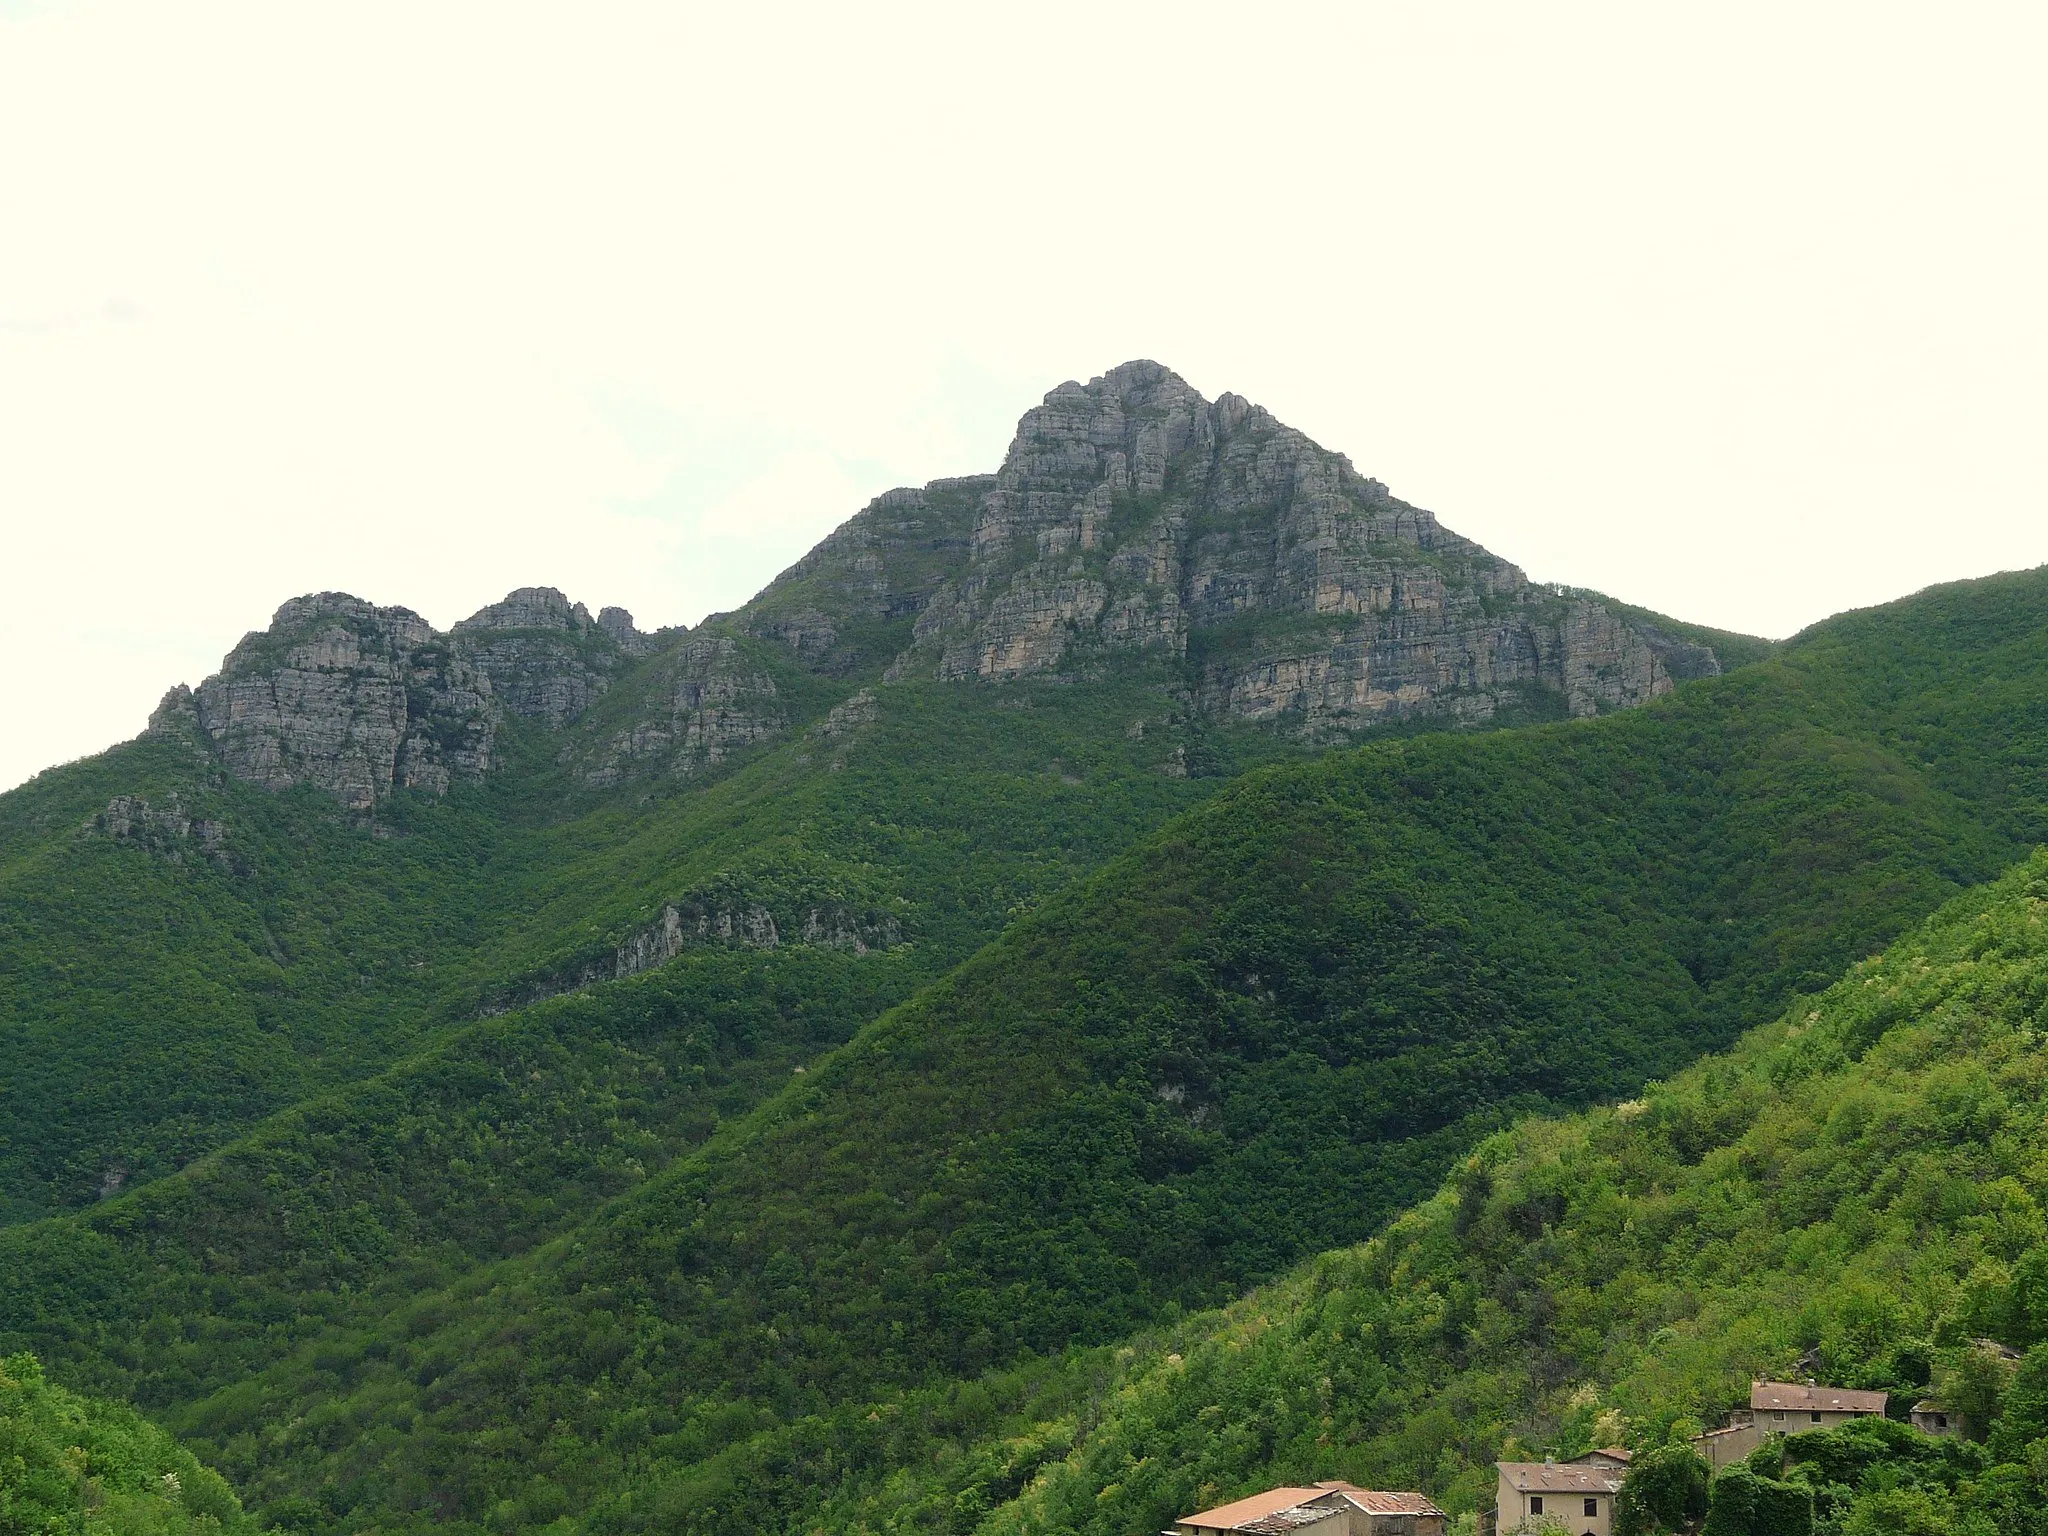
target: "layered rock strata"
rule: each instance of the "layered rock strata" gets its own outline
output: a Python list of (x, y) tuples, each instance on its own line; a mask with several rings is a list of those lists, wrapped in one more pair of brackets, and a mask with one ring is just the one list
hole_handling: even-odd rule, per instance
[(621, 608), (607, 608), (598, 620), (555, 588), (522, 588), (455, 625), (451, 635), (460, 652), (491, 682), (493, 694), (505, 710), (558, 729), (580, 719), (635, 656), (645, 653), (647, 641), (633, 627), (631, 615)]
[(773, 678), (750, 658), (736, 636), (706, 634), (684, 641), (661, 668), (649, 695), (658, 702), (627, 729), (613, 733), (580, 771), (582, 782), (592, 787), (607, 787), (637, 768), (655, 767), (684, 778), (720, 765), (735, 750), (767, 740), (783, 731), (789, 722)]
[(306, 783), (330, 792), (353, 812), (368, 813), (398, 789), (444, 794), (455, 781), (479, 778), (492, 767), (498, 729), (507, 715), (531, 717), (556, 730), (577, 721), (650, 644), (623, 609), (607, 609), (598, 619), (551, 587), (519, 589), (441, 635), (409, 608), (379, 607), (347, 594), (324, 593), (293, 599), (279, 608), (268, 631), (249, 633), (199, 689), (174, 688), (150, 720), (160, 734), (195, 726), (229, 773), (274, 791)]
[(1574, 716), (1643, 703), (1672, 687), (1669, 669), (1646, 639), (1593, 601), (1566, 599), (1454, 532), (1239, 395), (1209, 401), (1164, 367), (1139, 361), (1090, 382), (1063, 384), (1023, 418), (1003, 466), (981, 500), (969, 538), (969, 568), (926, 603), (904, 669), (948, 679), (1014, 679), (1134, 647), (1196, 657), (1192, 683), (1204, 712), (1245, 721), (1291, 717), (1308, 730), (1353, 728), (1397, 715), (1428, 712), (1480, 720), (1534, 688), (1554, 693)]
[(999, 682), (1047, 672), (1103, 669), (1120, 653), (1151, 653), (1180, 664), (1196, 708), (1215, 718), (1274, 722), (1313, 733), (1347, 731), (1411, 713), (1484, 720), (1510, 704), (1584, 715), (1640, 704), (1670, 689), (1673, 678), (1718, 672), (1711, 650), (1638, 629), (1588, 596), (1532, 583), (1520, 572), (1238, 395), (1210, 401), (1159, 364), (1136, 361), (1089, 382), (1063, 384), (1025, 416), (997, 475), (890, 492), (837, 531), (742, 613), (757, 634), (783, 639), (801, 654), (828, 649), (851, 621), (911, 617), (911, 636), (888, 675)]
[(279, 609), (268, 632), (249, 634), (194, 694), (197, 722), (226, 767), (239, 778), (275, 790), (306, 782), (330, 791), (350, 810), (367, 811), (399, 787), (444, 794), (453, 778), (481, 776), (491, 764), (496, 715), (490, 681), (416, 613), (404, 608), (381, 608), (345, 594), (325, 593), (290, 600)]
[(630, 935), (609, 954), (530, 981), (483, 1010), (492, 1013), (659, 968), (694, 946), (723, 945), (752, 949), (774, 949), (790, 944), (842, 949), (860, 956), (904, 942), (900, 922), (885, 912), (856, 909), (837, 902), (801, 905), (786, 924), (779, 924), (769, 908), (757, 901), (693, 898), (665, 906), (654, 922)]

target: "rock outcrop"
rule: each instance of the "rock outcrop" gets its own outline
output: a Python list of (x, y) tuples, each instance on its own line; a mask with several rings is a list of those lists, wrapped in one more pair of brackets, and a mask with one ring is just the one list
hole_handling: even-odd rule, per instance
[(720, 765), (734, 750), (770, 739), (786, 729), (788, 719), (772, 677), (749, 657), (739, 639), (729, 634), (705, 634), (685, 640), (667, 661), (650, 664), (660, 668), (649, 694), (657, 702), (631, 726), (610, 736), (584, 765), (579, 776), (591, 788), (617, 783), (631, 771), (653, 767), (684, 778)]
[(151, 731), (167, 734), (195, 726), (230, 773), (274, 791), (305, 783), (328, 790), (353, 812), (367, 813), (400, 788), (443, 795), (455, 781), (479, 778), (492, 767), (498, 730), (507, 714), (533, 718), (557, 730), (577, 720), (650, 645), (623, 609), (607, 609), (598, 620), (551, 587), (517, 590), (441, 635), (411, 609), (379, 607), (344, 593), (322, 593), (294, 599), (279, 608), (268, 631), (249, 634), (198, 689), (173, 688), (150, 719)]
[(290, 600), (279, 609), (268, 632), (249, 634), (193, 696), (198, 723), (230, 773), (275, 791), (305, 782), (330, 791), (350, 810), (367, 811), (399, 787), (444, 794), (453, 778), (479, 777), (490, 767), (496, 716), (490, 681), (416, 613), (404, 608), (381, 608), (346, 594), (324, 593)]
[(1159, 364), (1135, 361), (1088, 383), (1065, 383), (1025, 416), (997, 475), (888, 492), (836, 532), (742, 612), (752, 633), (784, 640), (802, 656), (828, 652), (853, 627), (909, 619), (910, 633), (888, 676), (1003, 682), (1037, 673), (1101, 670), (1120, 653), (1152, 653), (1179, 667), (1196, 709), (1213, 717), (1271, 722), (1312, 734), (1348, 731), (1407, 714), (1479, 721), (1510, 707), (1586, 715), (1642, 703), (1670, 689), (1673, 678), (1719, 671), (1710, 649), (1631, 625), (1588, 596), (1538, 584), (1248, 401), (1228, 393), (1212, 403)]
[(1643, 703), (1672, 686), (1666, 666), (1644, 638), (1595, 603), (1564, 598), (1457, 534), (1257, 406), (1231, 394), (1211, 403), (1166, 368), (1140, 361), (1085, 384), (1064, 384), (1024, 417), (1001, 470), (982, 498), (970, 536), (969, 569), (926, 603), (904, 668), (948, 679), (1012, 679), (1124, 649), (1151, 648), (1200, 658), (1191, 679), (1204, 712), (1248, 721), (1290, 717), (1307, 730), (1346, 729), (1413, 712), (1480, 720), (1534, 687), (1554, 693), (1575, 716)]
[(790, 920), (780, 925), (768, 907), (755, 900), (698, 896), (665, 906), (654, 922), (628, 936), (608, 955), (540, 976), (493, 1000), (483, 1011), (494, 1013), (659, 968), (695, 946), (713, 945), (770, 950), (792, 944), (848, 950), (859, 956), (903, 943), (901, 924), (885, 912), (857, 909), (838, 902), (808, 902), (789, 914)]
[(220, 821), (188, 816), (175, 793), (164, 807), (153, 806), (145, 797), (118, 794), (90, 823), (88, 829), (121, 844), (136, 847), (174, 863), (181, 863), (188, 854), (232, 873), (241, 869), (228, 850), (226, 828)]
[[(699, 776), (792, 727), (788, 666), (868, 684), (912, 678), (998, 684), (1035, 675), (1088, 676), (1135, 665), (1173, 697), (1173, 710), (1324, 738), (1419, 714), (1460, 722), (1627, 709), (1721, 667), (1709, 646), (1589, 593), (1539, 584), (1236, 394), (1210, 401), (1158, 363), (1130, 362), (1086, 384), (1064, 383), (1024, 416), (999, 472), (886, 492), (831, 534), (740, 611), (678, 637), (641, 635), (622, 608), (591, 612), (552, 587), (521, 588), (439, 635), (414, 613), (331, 592), (292, 600), (195, 692), (172, 690), (151, 720), (158, 733), (201, 732), (231, 773), (272, 788), (311, 782), (362, 813), (401, 788), (437, 793), (491, 768), (504, 721), (517, 716), (564, 735), (554, 755), (572, 781), (598, 789), (641, 775)], [(829, 744), (875, 712), (874, 694), (858, 694), (852, 715), (827, 717), (815, 739)], [(1192, 772), (1182, 753), (1161, 771)]]
[(647, 639), (635, 632), (629, 612), (610, 607), (595, 621), (584, 606), (552, 588), (522, 588), (455, 625), (451, 636), (457, 648), (490, 682), (494, 696), (506, 711), (560, 728), (577, 720), (607, 689), (633, 657), (644, 653)]

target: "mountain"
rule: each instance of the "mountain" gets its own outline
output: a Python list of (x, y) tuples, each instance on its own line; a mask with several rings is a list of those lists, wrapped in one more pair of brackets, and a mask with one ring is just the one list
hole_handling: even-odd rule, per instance
[[(173, 689), (142, 739), (0, 798), (0, 1083), (11, 1107), (0, 1150), (0, 1348), (34, 1348), (66, 1384), (134, 1400), (225, 1472), (266, 1521), (294, 1529), (809, 1528), (902, 1493), (898, 1524), (964, 1530), (1076, 1445), (1130, 1344), (1376, 1231), (1515, 1118), (1630, 1095), (1774, 1017), (2048, 835), (2048, 572), (1941, 588), (1768, 647), (1525, 578), (1238, 398), (1207, 402), (1156, 364), (1128, 364), (1027, 414), (999, 473), (881, 496), (739, 612), (657, 635), (530, 588), (447, 630), (337, 593), (296, 599), (195, 690)], [(1005, 1462), (1003, 1434), (1074, 1418)], [(1009, 1466), (942, 1489), (930, 1467)]]
[[(197, 688), (172, 688), (142, 739), (0, 797), (0, 1076), (30, 1117), (0, 1139), (0, 1221), (72, 1209), (190, 1163), (271, 1112), (379, 1070), (475, 1014), (709, 948), (799, 944), (846, 952), (852, 974), (892, 973), (890, 1002), (959, 961), (1027, 906), (1252, 765), (1362, 731), (1582, 715), (1659, 696), (1676, 676), (1719, 671), (1712, 642), (1750, 656), (1759, 644), (1540, 587), (1233, 395), (1211, 404), (1157, 364), (1134, 362), (1027, 413), (998, 475), (885, 494), (735, 615), (648, 637), (615, 607), (596, 616), (548, 588), (521, 589), (441, 634), (412, 612), (330, 592), (290, 600)], [(845, 1039), (851, 1017), (805, 1036)]]

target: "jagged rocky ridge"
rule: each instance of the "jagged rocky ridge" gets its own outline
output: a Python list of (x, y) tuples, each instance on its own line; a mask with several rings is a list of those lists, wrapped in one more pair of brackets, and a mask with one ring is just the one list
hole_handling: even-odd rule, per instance
[(1530, 582), (1518, 568), (1459, 536), (1239, 395), (1211, 402), (1157, 363), (1132, 362), (1084, 385), (1064, 383), (1024, 417), (998, 474), (889, 492), (828, 539), (749, 608), (753, 631), (825, 657), (850, 625), (915, 615), (910, 645), (891, 664), (889, 675), (998, 680), (1104, 663), (1118, 652), (1157, 651), (1182, 661), (1194, 707), (1211, 717), (1290, 721), (1316, 734), (1423, 712), (1479, 721), (1538, 690), (1577, 716), (1644, 703), (1683, 678), (1721, 670), (1709, 647), (1635, 628), (1592, 599)]
[(608, 609), (596, 620), (553, 588), (518, 589), (442, 635), (409, 608), (377, 606), (345, 593), (323, 593), (292, 599), (279, 608), (268, 631), (250, 633), (196, 691), (181, 685), (167, 694), (150, 721), (153, 731), (195, 726), (231, 774), (274, 791), (305, 782), (333, 793), (351, 811), (368, 811), (399, 788), (444, 794), (455, 779), (480, 777), (491, 768), (497, 730), (508, 712), (560, 728), (573, 723), (650, 644), (622, 609)]
[[(1509, 710), (1582, 716), (1641, 704), (1721, 665), (1709, 647), (1618, 615), (1589, 595), (1539, 584), (1236, 394), (1210, 401), (1160, 364), (1139, 361), (1055, 390), (1024, 416), (999, 472), (883, 494), (741, 610), (690, 631), (641, 636), (621, 608), (591, 614), (552, 588), (523, 588), (440, 634), (415, 613), (332, 592), (287, 601), (266, 632), (249, 635), (198, 690), (173, 689), (152, 724), (195, 726), (230, 773), (273, 790), (310, 782), (364, 813), (401, 788), (435, 793), (491, 770), (501, 724), (514, 715), (567, 734), (558, 754), (576, 783), (599, 789), (641, 773), (697, 774), (799, 723), (761, 644), (807, 672), (857, 685), (907, 679), (989, 683), (1157, 663), (1185, 712), (1330, 737), (1413, 715), (1479, 723)], [(594, 705), (630, 674), (633, 705), (596, 717)]]

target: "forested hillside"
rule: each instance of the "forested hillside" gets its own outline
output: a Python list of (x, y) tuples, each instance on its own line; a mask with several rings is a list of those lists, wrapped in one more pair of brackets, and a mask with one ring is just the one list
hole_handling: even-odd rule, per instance
[[(0, 1250), (11, 1294), (38, 1299), (7, 1323), (81, 1376), (160, 1410), (266, 1504), (299, 1520), (539, 1523), (618, 1486), (658, 1486), (815, 1420), (1123, 1333), (1223, 1300), (1308, 1253), (1361, 1237), (1430, 1187), (1462, 1149), (1516, 1111), (1616, 1097), (1735, 1036), (2011, 858), (2040, 815), (2023, 763), (2045, 720), (2039, 576), (1945, 588), (1863, 619), (1855, 648), (1816, 632), (1773, 661), (1603, 720), (1475, 736), (1417, 736), (1248, 778), (825, 1057), (768, 1103), (654, 1176), (570, 1149), (618, 1134), (609, 1103), (673, 1104), (662, 1083), (692, 1065), (681, 1020), (720, 1015), (701, 968), (670, 969), (475, 1026), (460, 1044), (286, 1121), (225, 1156), (75, 1221), (24, 1228)], [(618, 1201), (531, 1254), (462, 1276), (505, 1206), (533, 1201), (535, 1235), (608, 1187)], [(1960, 677), (1978, 681), (1992, 713), (1959, 714)]]
[[(1208, 403), (1166, 369), (1141, 362), (1057, 391), (1026, 417), (998, 474), (887, 493), (742, 609), (689, 630), (642, 635), (620, 609), (591, 615), (550, 588), (522, 589), (440, 633), (417, 614), (333, 592), (294, 598), (196, 688), (172, 688), (144, 738), (0, 796), (0, 1081), (13, 1113), (0, 1135), (0, 1223), (79, 1207), (189, 1164), (270, 1113), (398, 1062), (449, 1026), (624, 968), (619, 955), (691, 963), (675, 940), (802, 944), (850, 953), (907, 948), (895, 971), (935, 979), (1039, 900), (1248, 766), (1377, 730), (1518, 722), (1634, 706), (1719, 667), (1710, 632), (1541, 586), (1238, 397)], [(1758, 642), (1718, 637), (1746, 658)]]
[[(1971, 894), (1735, 1048), (1623, 1102), (1564, 1121), (1531, 1119), (1466, 1155), (1441, 1190), (1370, 1243), (1321, 1256), (1229, 1308), (1145, 1336), (1103, 1368), (1094, 1423), (1049, 1418), (957, 1455), (948, 1475), (915, 1477), (820, 1519), (844, 1527), (923, 1509), (926, 1524), (1004, 1462), (1054, 1447), (1028, 1488), (972, 1526), (992, 1532), (1134, 1532), (1258, 1486), (1337, 1476), (1372, 1486), (1426, 1486), (1453, 1509), (1489, 1501), (1494, 1457), (1570, 1453), (1617, 1440), (1648, 1448), (1745, 1403), (1750, 1380), (1809, 1371), (1830, 1382), (1918, 1395), (1975, 1393), (1989, 1445), (1942, 1452), (1908, 1432), (1790, 1442), (1792, 1469), (1821, 1490), (1824, 1527), (1851, 1531), (2028, 1533), (2042, 1529), (2048, 1442), (2048, 1183), (2048, 1084), (2039, 1047), (2048, 1021), (2048, 856), (2036, 856), (1990, 888)], [(1973, 1339), (1986, 1336), (2031, 1350), (2012, 1374), (1979, 1366)]]

